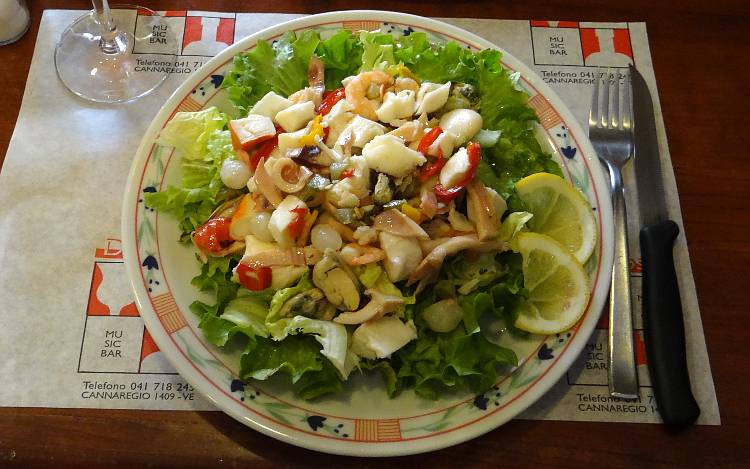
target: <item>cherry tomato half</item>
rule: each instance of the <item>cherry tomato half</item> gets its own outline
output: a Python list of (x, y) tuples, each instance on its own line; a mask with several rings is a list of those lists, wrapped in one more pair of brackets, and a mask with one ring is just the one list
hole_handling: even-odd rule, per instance
[(230, 226), (231, 218), (218, 217), (210, 220), (195, 230), (193, 236), (193, 240), (196, 246), (205, 251), (214, 252), (219, 252), (232, 240), (230, 236)]

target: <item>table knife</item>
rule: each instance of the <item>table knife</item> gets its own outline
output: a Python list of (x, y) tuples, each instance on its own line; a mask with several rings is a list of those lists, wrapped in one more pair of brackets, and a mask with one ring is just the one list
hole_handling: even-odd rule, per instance
[(665, 424), (676, 427), (693, 424), (700, 414), (700, 410), (692, 393), (687, 366), (684, 323), (679, 290), (673, 259), (673, 244), (679, 233), (679, 226), (669, 218), (664, 190), (652, 97), (646, 82), (637, 70), (631, 65), (635, 152), (634, 157), (641, 223), (640, 240), (642, 263), (642, 309), (645, 344), (651, 381), (659, 412)]

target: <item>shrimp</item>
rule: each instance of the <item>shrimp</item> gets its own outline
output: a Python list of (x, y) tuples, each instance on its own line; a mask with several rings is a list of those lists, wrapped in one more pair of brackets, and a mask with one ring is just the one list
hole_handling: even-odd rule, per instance
[(348, 243), (341, 251), (341, 257), (349, 265), (354, 266), (365, 265), (371, 263), (378, 262), (386, 258), (385, 253), (386, 252), (381, 249), (370, 246), (363, 246), (356, 243)]
[(316, 56), (312, 56), (309, 63), (308, 70), (308, 86), (290, 95), (287, 99), (295, 104), (302, 103), (308, 101), (312, 101), (316, 108), (320, 106), (325, 89), (324, 76), (324, 63)]
[(316, 101), (318, 99), (319, 95), (315, 89), (310, 87), (306, 87), (290, 95), (287, 99), (293, 103), (293, 104), (297, 104), (309, 101), (312, 101), (316, 106), (320, 104), (320, 100)]
[(403, 90), (410, 90), (417, 93), (419, 89), (419, 85), (414, 79), (406, 77), (400, 77), (395, 80), (395, 92), (397, 93)]
[(393, 135), (402, 139), (406, 143), (417, 142), (417, 144), (424, 134), (425, 124), (417, 119), (412, 121), (408, 121), (392, 131), (388, 132), (389, 135)]
[(366, 118), (374, 121), (378, 120), (375, 110), (375, 104), (367, 98), (367, 92), (371, 85), (391, 85), (393, 82), (393, 78), (385, 72), (379, 71), (370, 71), (361, 73), (348, 83), (345, 89), (346, 98), (353, 107), (354, 112)]

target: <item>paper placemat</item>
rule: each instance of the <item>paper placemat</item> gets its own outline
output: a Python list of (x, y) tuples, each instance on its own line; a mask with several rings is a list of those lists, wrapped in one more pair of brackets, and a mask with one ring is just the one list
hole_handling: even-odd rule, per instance
[[(120, 240), (120, 206), (128, 171), (142, 134), (166, 99), (186, 77), (224, 47), (263, 28), (300, 16), (283, 14), (245, 14), (186, 11), (163, 12), (179, 39), (178, 44), (153, 44), (155, 50), (181, 54), (180, 60), (165, 84), (153, 94), (126, 105), (96, 105), (76, 98), (58, 82), (52, 60), (55, 44), (63, 30), (83, 11), (47, 10), (42, 18), (21, 110), (0, 177), (0, 354), (3, 358), (0, 369), (6, 380), (0, 390), (0, 406), (210, 410), (214, 408), (174, 371), (147, 332), (133, 302), (122, 259)], [(596, 66), (624, 67), (634, 62), (651, 86), (656, 89), (645, 24), (463, 19), (443, 19), (490, 40), (532, 67), (564, 100), (578, 120), (586, 126)], [(606, 313), (577, 362), (547, 395), (519, 417), (530, 419), (656, 423), (660, 421), (650, 385), (639, 310), (636, 315), (636, 340), (641, 399), (628, 401), (609, 397), (606, 372), (607, 334)], [(693, 389), (702, 411), (699, 424), (721, 424), (684, 235), (680, 235), (674, 251), (685, 315), (689, 365)], [(656, 110), (671, 216), (682, 227), (679, 203), (658, 98)], [(640, 308), (640, 277), (635, 200), (629, 200), (633, 303)], [(122, 28), (136, 30), (139, 17), (134, 13)], [(632, 164), (624, 174), (626, 187), (632, 184)]]

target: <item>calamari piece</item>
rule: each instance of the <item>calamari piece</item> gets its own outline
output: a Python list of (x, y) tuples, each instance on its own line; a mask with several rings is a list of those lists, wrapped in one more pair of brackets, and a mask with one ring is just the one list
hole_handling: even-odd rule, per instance
[(389, 313), (393, 312), (398, 308), (404, 304), (404, 299), (390, 295), (386, 295), (375, 290), (369, 289), (364, 293), (371, 298), (367, 305), (357, 311), (349, 312), (345, 312), (334, 318), (334, 322), (351, 325), (354, 324), (360, 324), (369, 321), (376, 320)]

